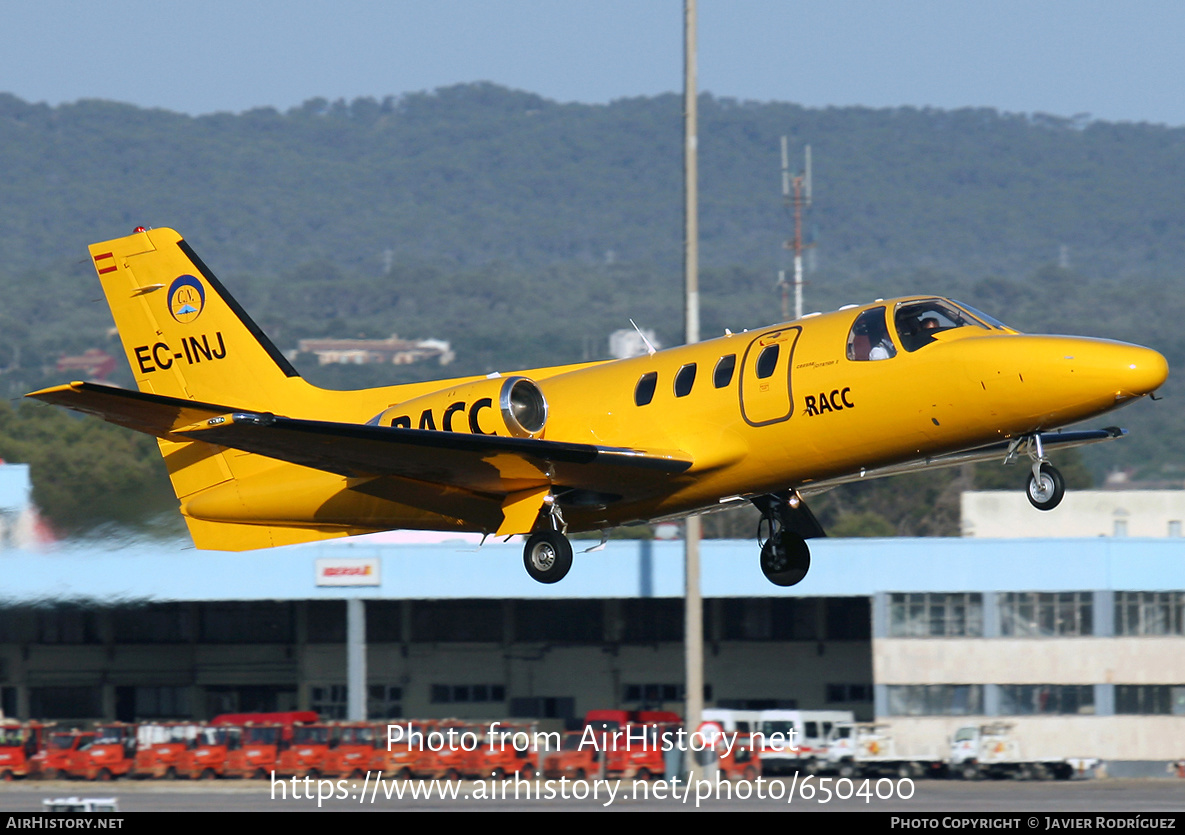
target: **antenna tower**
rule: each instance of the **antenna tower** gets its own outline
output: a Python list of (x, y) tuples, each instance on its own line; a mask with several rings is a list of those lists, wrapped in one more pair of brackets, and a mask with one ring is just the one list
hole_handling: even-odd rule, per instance
[[(794, 252), (794, 281), (795, 308), (794, 319), (800, 319), (803, 314), (802, 289), (803, 285), (803, 250), (813, 245), (803, 242), (802, 225), (804, 211), (812, 205), (811, 149), (809, 145), (805, 146), (804, 168), (794, 175), (790, 174), (787, 136), (781, 136), (782, 186), (784, 205), (788, 214), (792, 213), (793, 225), (793, 238), (784, 242), (783, 247)], [(784, 269), (779, 274), (778, 284), (782, 294), (782, 316), (784, 321), (790, 320), (789, 301), (789, 290), (791, 283), (786, 281)]]

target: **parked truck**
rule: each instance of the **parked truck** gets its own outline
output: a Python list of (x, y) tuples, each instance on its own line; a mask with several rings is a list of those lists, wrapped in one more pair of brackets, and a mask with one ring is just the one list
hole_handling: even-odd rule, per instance
[(980, 725), (970, 725), (959, 728), (949, 744), (949, 766), (951, 771), (969, 781), (986, 777), (1024, 779), (1070, 779), (1076, 769), (1064, 758), (1031, 756), (1023, 752), (1019, 741), (1013, 735), (1014, 724), (1005, 722), (994, 722)]
[(826, 739), (826, 755), (820, 770), (826, 770), (848, 778), (891, 776), (902, 778), (939, 777), (945, 775), (946, 763), (938, 753), (933, 751), (906, 751), (898, 745), (888, 724), (871, 722), (844, 722), (833, 725)]

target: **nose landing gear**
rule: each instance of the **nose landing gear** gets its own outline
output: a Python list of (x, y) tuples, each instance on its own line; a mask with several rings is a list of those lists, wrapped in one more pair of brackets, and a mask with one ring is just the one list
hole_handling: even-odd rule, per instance
[(1034, 465), (1033, 471), (1028, 477), (1026, 494), (1031, 504), (1039, 510), (1051, 510), (1059, 505), (1065, 493), (1064, 480), (1060, 472), (1054, 467), (1047, 463), (1039, 463)]
[(1064, 497), (1065, 491), (1064, 479), (1059, 470), (1048, 462), (1040, 433), (1035, 433), (1030, 436), (1019, 438), (1012, 445), (1005, 459), (1005, 464), (1023, 448), (1027, 453), (1032, 462), (1032, 468), (1027, 480), (1026, 489), (1027, 498), (1035, 508), (1045, 511), (1051, 510), (1058, 506)]

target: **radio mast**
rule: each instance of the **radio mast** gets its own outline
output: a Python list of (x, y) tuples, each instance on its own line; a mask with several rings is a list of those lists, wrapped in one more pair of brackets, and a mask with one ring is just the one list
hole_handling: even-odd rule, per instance
[[(793, 225), (793, 238), (784, 242), (783, 247), (794, 252), (794, 270), (795, 320), (803, 316), (802, 290), (803, 284), (803, 250), (813, 245), (804, 243), (802, 231), (803, 212), (810, 207), (812, 199), (811, 151), (810, 145), (805, 146), (804, 168), (794, 175), (790, 174), (787, 136), (781, 136), (782, 186), (784, 205), (788, 214), (792, 213)], [(782, 316), (784, 321), (790, 319), (788, 291), (791, 283), (786, 281), (784, 269), (779, 274), (778, 284), (782, 293)]]

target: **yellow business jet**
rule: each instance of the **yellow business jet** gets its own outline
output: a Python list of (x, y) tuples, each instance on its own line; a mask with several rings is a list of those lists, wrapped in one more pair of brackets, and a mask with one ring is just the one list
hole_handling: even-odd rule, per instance
[(624, 360), (580, 364), (355, 391), (326, 391), (304, 381), (182, 238), (173, 229), (137, 229), (132, 235), (89, 247), (139, 391), (78, 382), (29, 394), (157, 437), (186, 522), (198, 548), (243, 550), (400, 528), (528, 535), (523, 560), (530, 576), (544, 584), (562, 580), (573, 562), (569, 531), (592, 531), (752, 502), (762, 513), (760, 567), (771, 582), (789, 586), (803, 579), (811, 563), (806, 539), (825, 535), (802, 498), (838, 484), (929, 467), (984, 460), (1027, 461), (1027, 497), (1039, 510), (1053, 509), (1065, 493), (1062, 477), (1046, 460), (1050, 450), (1118, 438), (1120, 429), (1058, 431), (1156, 391), (1169, 374), (1164, 357), (1144, 347), (1096, 339), (1022, 334), (970, 307), (939, 297), (912, 297), (876, 302)]

